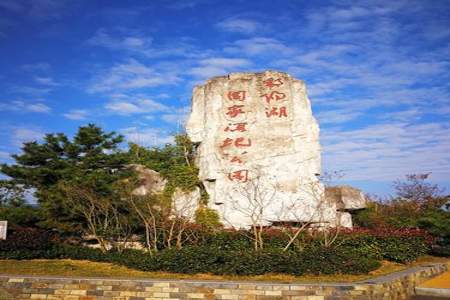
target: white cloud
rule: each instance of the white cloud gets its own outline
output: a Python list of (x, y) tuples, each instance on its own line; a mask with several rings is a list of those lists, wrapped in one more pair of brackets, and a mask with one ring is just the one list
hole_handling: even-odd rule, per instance
[(79, 110), (72, 110), (67, 113), (63, 114), (64, 117), (68, 119), (75, 120), (85, 120), (88, 114), (88, 111), (86, 110), (81, 110), (77, 109)]
[(22, 127), (24, 128), (14, 128), (11, 135), (11, 141), (13, 145), (18, 146), (22, 146), (23, 143), (28, 142), (37, 141), (41, 139), (44, 135), (42, 131), (38, 129), (28, 128)]
[(286, 56), (293, 55), (296, 51), (292, 48), (286, 45), (280, 41), (273, 38), (257, 37), (252, 38), (240, 40), (235, 41), (232, 46), (227, 47), (223, 50), (226, 52), (233, 53), (240, 53), (251, 56), (254, 55), (259, 55), (274, 56), (278, 58), (282, 56)]
[(0, 103), (0, 111), (4, 111), (23, 112), (46, 113), (50, 113), (51, 109), (50, 107), (42, 103), (30, 103), (22, 101), (9, 101), (11, 102)]
[(119, 30), (113, 32), (103, 29), (99, 29), (95, 35), (86, 41), (86, 45), (106, 48), (107, 50), (121, 51), (125, 51), (133, 54), (137, 54), (149, 58), (169, 57), (167, 56), (187, 58), (200, 57), (204, 56), (205, 49), (197, 50), (190, 44), (185, 41), (192, 41), (185, 38), (178, 39), (167, 44), (154, 42), (152, 38), (138, 32)]
[(143, 146), (160, 146), (169, 143), (173, 143), (173, 136), (170, 136), (167, 132), (162, 129), (154, 128), (144, 128), (130, 127), (119, 130), (121, 134), (125, 135), (126, 139), (130, 142), (136, 143)]
[(35, 76), (34, 79), (37, 83), (44, 85), (51, 86), (55, 86), (60, 85), (54, 81), (51, 77), (47, 77)]
[(248, 34), (254, 32), (259, 28), (263, 26), (261, 24), (257, 22), (252, 20), (244, 19), (232, 18), (234, 19), (227, 19), (215, 25), (219, 28), (224, 31), (235, 32), (244, 33)]
[(391, 181), (406, 174), (431, 172), (442, 180), (450, 180), (450, 161), (448, 157), (448, 149), (450, 149), (450, 128), (444, 124), (434, 123), (428, 123), (410, 124), (406, 122), (393, 122), (391, 123), (369, 125), (363, 128), (350, 130), (330, 129), (322, 130), (322, 141), (324, 152), (323, 164), (326, 169), (337, 170), (342, 170), (347, 174), (346, 179), (353, 180), (370, 180)]
[(127, 90), (166, 85), (171, 85), (180, 81), (180, 78), (176, 75), (168, 72), (162, 73), (131, 58), (127, 63), (116, 65), (104, 72), (102, 72), (97, 76), (94, 79), (88, 90), (90, 93), (101, 92), (105, 92), (121, 90)]
[(0, 6), (14, 13), (19, 13), (19, 14), (28, 16), (34, 19), (41, 20), (53, 18), (60, 18), (67, 10), (67, 5), (70, 1), (62, 0), (34, 0), (30, 2), (28, 1), (16, 1), (0, 0)]
[(173, 1), (169, 1), (170, 3), (170, 5), (168, 5), (168, 8), (176, 9), (178, 10), (185, 9), (189, 8), (189, 9), (199, 5), (200, 4), (204, 2), (204, 0), (175, 0)]
[(143, 99), (135, 101), (131, 102), (121, 101), (116, 101), (106, 104), (105, 108), (114, 113), (122, 115), (140, 114), (147, 113), (166, 112), (171, 110), (170, 107), (150, 99)]
[(50, 112), (51, 108), (46, 105), (41, 103), (33, 103), (25, 106), (26, 110), (30, 111), (31, 112), (47, 113)]
[(190, 107), (184, 107), (176, 110), (172, 113), (163, 114), (161, 117), (162, 120), (168, 123), (176, 124), (179, 126), (184, 126), (187, 120), (188, 114), (190, 111)]
[(320, 124), (335, 124), (344, 123), (359, 117), (364, 113), (359, 111), (337, 110), (331, 110), (329, 111), (322, 111), (317, 114), (317, 118), (318, 118)]
[(28, 64), (22, 65), (21, 68), (26, 71), (33, 71), (44, 72), (50, 70), (51, 67), (50, 64), (43, 62), (39, 62), (41, 63)]
[(199, 66), (194, 67), (188, 72), (197, 77), (202, 78), (206, 78), (215, 76), (224, 75), (231, 71), (236, 71), (244, 67), (247, 67), (251, 65), (250, 61), (246, 59), (236, 58), (211, 57), (199, 61)]
[(23, 95), (27, 95), (35, 97), (41, 97), (45, 95), (46, 95), (52, 91), (52, 89), (48, 87), (43, 88), (39, 88), (28, 86), (16, 86), (12, 88), (12, 91), (17, 94)]
[(98, 46), (108, 48), (114, 50), (120, 50), (143, 51), (152, 45), (152, 39), (147, 37), (146, 38), (138, 36), (120, 36), (114, 37), (105, 30), (100, 28), (93, 37), (86, 41), (88, 45)]
[(6, 160), (11, 158), (11, 156), (10, 158), (11, 154), (7, 152), (3, 151), (0, 151), (0, 160)]

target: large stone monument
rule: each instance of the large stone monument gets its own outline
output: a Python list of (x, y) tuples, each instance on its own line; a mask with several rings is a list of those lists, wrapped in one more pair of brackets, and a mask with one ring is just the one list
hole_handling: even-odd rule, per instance
[(325, 190), (319, 179), (321, 171), (321, 151), (319, 141), (319, 127), (312, 113), (304, 82), (281, 72), (267, 71), (262, 73), (233, 73), (226, 76), (212, 78), (204, 85), (196, 87), (193, 92), (192, 109), (186, 128), (188, 134), (192, 141), (197, 144), (197, 163), (200, 170), (199, 176), (209, 196), (208, 206), (218, 211), (225, 225), (237, 227), (247, 227), (251, 225), (268, 225), (288, 222), (293, 224), (308, 223), (323, 226), (351, 226), (350, 213), (338, 209), (336, 201), (331, 201), (325, 197)]

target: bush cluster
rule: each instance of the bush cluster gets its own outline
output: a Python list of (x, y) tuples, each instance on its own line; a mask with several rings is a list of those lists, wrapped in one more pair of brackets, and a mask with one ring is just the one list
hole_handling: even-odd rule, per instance
[(419, 257), (426, 254), (431, 250), (431, 246), (433, 242), (433, 238), (425, 231), (417, 229), (391, 229), (387, 228), (373, 229), (364, 229), (360, 228), (343, 233), (340, 237), (342, 247), (353, 248), (361, 254), (378, 260), (382, 259), (402, 263), (406, 263), (414, 261)]
[(56, 240), (56, 236), (47, 231), (39, 229), (33, 228), (17, 228), (7, 236), (7, 240), (0, 240), (0, 251), (13, 251), (18, 249), (26, 251), (40, 250), (49, 248)]
[(367, 273), (379, 267), (382, 259), (404, 263), (412, 261), (429, 251), (431, 242), (430, 236), (419, 230), (376, 230), (358, 229), (341, 233), (335, 243), (328, 247), (323, 246), (318, 239), (309, 240), (303, 251), (293, 248), (288, 251), (282, 251), (282, 245), (285, 245), (286, 239), (279, 231), (271, 230), (265, 232), (265, 249), (256, 251), (252, 247), (252, 240), (241, 231), (221, 231), (207, 235), (199, 243), (178, 249), (168, 249), (155, 253), (144, 253), (139, 250), (127, 250), (123, 252), (110, 251), (105, 253), (97, 249), (63, 244), (52, 234), (34, 229), (20, 229), (11, 234), (6, 241), (0, 241), (0, 259), (34, 259), (38, 258), (51, 259), (59, 258), (82, 259), (101, 262), (109, 262), (144, 271), (163, 271), (188, 274), (203, 273), (241, 275), (258, 275), (268, 273), (281, 273), (297, 275), (310, 274), (358, 274)]
[(113, 251), (104, 253), (97, 249), (55, 244), (51, 247), (46, 249), (28, 250), (0, 251), (0, 259), (63, 259), (63, 258), (88, 260), (100, 262), (108, 262), (126, 266), (135, 269), (145, 271), (161, 271), (190, 274), (201, 273), (208, 273), (220, 275), (257, 275), (269, 273), (281, 273), (297, 275), (310, 274), (363, 274), (378, 268), (381, 264), (377, 260), (361, 256), (355, 251), (342, 251), (338, 248), (320, 248), (299, 252), (275, 250), (243, 251), (229, 251), (212, 247), (198, 246), (190, 246), (179, 250), (171, 249), (162, 251), (155, 255), (144, 254), (138, 250), (127, 250), (121, 253)]

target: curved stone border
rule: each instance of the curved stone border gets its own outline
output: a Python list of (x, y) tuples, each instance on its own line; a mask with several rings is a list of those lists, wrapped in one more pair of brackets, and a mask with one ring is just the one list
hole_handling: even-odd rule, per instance
[(417, 267), (368, 280), (351, 283), (293, 284), (270, 282), (203, 281), (189, 280), (145, 280), (90, 278), (43, 277), (27, 276), (12, 276), (0, 275), (0, 299), (40, 299), (91, 300), (97, 299), (138, 300), (155, 299), (159, 300), (180, 299), (191, 299), (272, 300), (278, 299), (297, 300), (368, 299), (405, 299), (414, 293), (414, 287), (422, 282), (443, 272), (448, 270), (447, 264), (434, 264), (425, 266)]

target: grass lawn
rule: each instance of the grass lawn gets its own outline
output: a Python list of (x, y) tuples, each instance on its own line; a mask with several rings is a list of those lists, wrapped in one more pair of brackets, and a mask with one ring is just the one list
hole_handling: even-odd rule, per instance
[(417, 265), (435, 262), (448, 262), (448, 259), (425, 256), (414, 263), (409, 265), (405, 265), (388, 262), (383, 262), (383, 266), (367, 275), (327, 275), (315, 276), (311, 275), (303, 276), (296, 276), (277, 274), (269, 274), (257, 276), (222, 276), (207, 274), (200, 274), (192, 275), (157, 272), (143, 272), (112, 264), (93, 262), (81, 260), (70, 260), (66, 259), (60, 260), (0, 260), (0, 275), (42, 275), (80, 277), (130, 278), (143, 279), (183, 279), (206, 280), (238, 280), (257, 281), (298, 282), (349, 282), (367, 279), (405, 269)]

